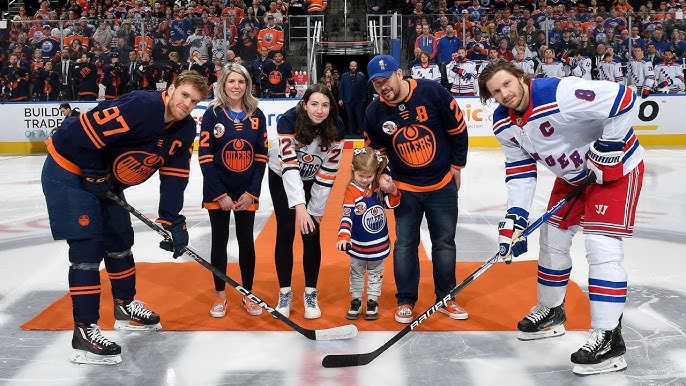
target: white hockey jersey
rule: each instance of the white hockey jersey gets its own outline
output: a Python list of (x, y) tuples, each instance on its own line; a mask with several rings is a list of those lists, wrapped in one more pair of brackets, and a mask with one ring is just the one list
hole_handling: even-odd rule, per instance
[(426, 68), (420, 64), (413, 66), (411, 70), (411, 77), (414, 79), (424, 79), (433, 80), (439, 82), (441, 81), (441, 75), (440, 70), (437, 64), (429, 63)]
[(623, 84), (599, 81), (590, 81), (574, 77), (563, 78), (533, 79), (531, 87), (531, 100), (527, 111), (521, 117), (501, 105), (494, 111), (494, 134), (504, 150), (506, 165), (506, 185), (508, 189), (508, 208), (517, 207), (529, 211), (534, 196), (537, 174), (536, 162), (542, 164), (557, 176), (572, 184), (577, 184), (587, 176), (586, 157), (591, 143), (599, 139), (624, 141), (623, 171), (626, 175), (642, 161), (644, 151), (633, 131), (631, 125), (636, 119), (639, 106), (634, 92)]
[(549, 62), (551, 63), (544, 62), (541, 64), (537, 72), (536, 77), (541, 78), (545, 78), (564, 77), (565, 75), (563, 65), (561, 62), (555, 61)]
[(533, 77), (535, 73), (535, 65), (533, 61), (530, 57), (529, 59), (528, 57), (520, 61), (516, 59), (512, 61), (512, 63), (523, 71), (523, 72), (531, 77)]
[(591, 80), (592, 78), (592, 72), (591, 74), (592, 64), (591, 59), (585, 56), (584, 56), (579, 60), (575, 59), (571, 67), (571, 75), (584, 79)]
[(680, 93), (684, 92), (684, 78), (682, 66), (677, 63), (673, 63), (667, 64), (663, 62), (655, 65), (656, 88), (659, 93), (665, 94)]
[(638, 60), (634, 59), (628, 62), (627, 75), (626, 81), (627, 85), (636, 87), (637, 92), (640, 92), (645, 88), (652, 90), (655, 83), (655, 72), (652, 63), (648, 60)]
[(476, 64), (470, 60), (465, 60), (461, 62), (455, 62), (454, 60), (446, 65), (447, 80), (450, 86), (450, 92), (454, 95), (468, 94), (473, 95), (476, 91), (476, 83), (477, 75)]
[(613, 82), (619, 83), (624, 81), (624, 77), (622, 72), (620, 63), (614, 61), (606, 62), (608, 61), (603, 61), (598, 64), (598, 79)]
[(323, 148), (319, 137), (315, 138), (313, 142), (308, 145), (299, 143), (295, 138), (295, 125), (296, 107), (292, 107), (282, 115), (277, 124), (277, 137), (272, 143), (269, 149), (269, 168), (282, 177), (285, 190), (290, 208), (306, 203), (303, 181), (314, 180), (314, 184), (311, 191), (311, 198), (307, 206), (308, 213), (314, 216), (322, 216), (340, 164), (344, 142), (345, 130), (343, 122), (338, 118), (337, 122), (338, 130), (337, 139), (327, 148)]

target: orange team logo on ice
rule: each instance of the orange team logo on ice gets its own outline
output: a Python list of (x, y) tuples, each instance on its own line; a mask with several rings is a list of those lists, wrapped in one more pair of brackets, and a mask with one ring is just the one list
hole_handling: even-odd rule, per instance
[(112, 169), (115, 176), (118, 180), (127, 185), (131, 186), (139, 184), (145, 181), (151, 176), (164, 164), (164, 160), (161, 156), (143, 151), (130, 151), (121, 155), (114, 161)]
[(78, 220), (79, 224), (80, 225), (84, 227), (88, 226), (90, 223), (90, 219), (88, 215), (84, 214), (80, 216), (79, 216)]
[(282, 74), (278, 71), (274, 70), (276, 71), (271, 71), (269, 74), (269, 82), (274, 85), (281, 83), (282, 79)]
[(253, 164), (254, 149), (250, 143), (243, 139), (235, 139), (228, 142), (224, 147), (222, 151), (222, 159), (225, 166), (228, 170), (235, 172), (242, 172), (248, 169)]
[(407, 165), (413, 167), (420, 167), (425, 166), (433, 160), (436, 154), (436, 141), (434, 133), (428, 127), (418, 124), (413, 124), (403, 127), (397, 130), (393, 138), (393, 145), (396, 152), (400, 159)]

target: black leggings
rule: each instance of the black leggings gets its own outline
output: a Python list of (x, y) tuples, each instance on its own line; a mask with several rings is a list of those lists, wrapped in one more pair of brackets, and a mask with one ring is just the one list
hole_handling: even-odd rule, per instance
[[(275, 263), (280, 287), (291, 287), (293, 265), (293, 246), (296, 228), (296, 216), (295, 209), (290, 208), (281, 177), (269, 169), (268, 180), (271, 198), (273, 203), (277, 226), (275, 250)], [(316, 230), (306, 235), (301, 234), (303, 246), (303, 268), (305, 280), (305, 286), (316, 288), (321, 262), (321, 252), (319, 227), (317, 221), (313, 219), (316, 226)], [(303, 181), (306, 203), (311, 199), (311, 191), (314, 181)]]
[[(252, 290), (255, 268), (255, 251), (253, 233), (254, 227), (255, 211), (234, 211), (236, 227), (236, 236), (239, 247), (239, 265), (241, 273), (242, 286), (248, 290)], [(227, 246), (229, 238), (229, 228), (231, 211), (218, 210), (208, 210), (212, 232), (211, 241), (211, 264), (222, 272), (226, 272), (227, 264)], [(226, 284), (224, 281), (215, 275), (213, 275), (214, 283), (216, 291), (224, 291)]]

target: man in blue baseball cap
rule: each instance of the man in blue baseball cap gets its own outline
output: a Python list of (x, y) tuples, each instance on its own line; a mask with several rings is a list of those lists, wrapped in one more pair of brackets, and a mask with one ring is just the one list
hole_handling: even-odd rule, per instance
[[(455, 268), (456, 251), (455, 240), (458, 207), (457, 196), (461, 180), (461, 170), (466, 164), (468, 134), (462, 113), (456, 102), (447, 90), (437, 82), (421, 79), (403, 79), (403, 73), (396, 59), (388, 55), (377, 55), (368, 64), (368, 73), (374, 88), (379, 95), (368, 107), (365, 118), (365, 134), (372, 148), (379, 149), (387, 155), (391, 174), (381, 176), (387, 180), (393, 180), (402, 192), (400, 204), (395, 210), (396, 234), (393, 263), (398, 307), (395, 313), (395, 321), (409, 325), (413, 319), (413, 308), (418, 298), (419, 272), (419, 235), (422, 218), (426, 216), (432, 245), (433, 274), (436, 300), (444, 299), (456, 285)], [(457, 304), (452, 297), (438, 310), (453, 319), (468, 319), (468, 313)]]

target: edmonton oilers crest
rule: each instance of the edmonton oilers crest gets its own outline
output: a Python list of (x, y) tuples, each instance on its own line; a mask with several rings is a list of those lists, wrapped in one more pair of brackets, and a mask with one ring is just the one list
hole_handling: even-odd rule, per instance
[(314, 178), (317, 172), (323, 163), (322, 158), (316, 155), (309, 154), (301, 152), (298, 152), (301, 179), (306, 180), (310, 180)]
[(379, 205), (374, 205), (365, 212), (362, 217), (362, 224), (365, 230), (370, 233), (375, 234), (381, 232), (384, 228), (386, 224), (386, 217), (383, 208)]
[(247, 141), (243, 139), (233, 139), (226, 144), (222, 150), (222, 162), (228, 170), (235, 172), (242, 172), (248, 169), (252, 165), (254, 152), (252, 145)]
[(419, 124), (412, 124), (400, 128), (396, 131), (393, 137), (393, 146), (398, 156), (402, 162), (411, 167), (421, 167), (430, 163), (434, 158), (436, 154), (436, 139), (434, 133), (426, 126)]
[(157, 171), (164, 163), (164, 159), (159, 155), (138, 150), (125, 152), (114, 160), (112, 168), (113, 173), (116, 179), (129, 186), (137, 185), (145, 181)]

